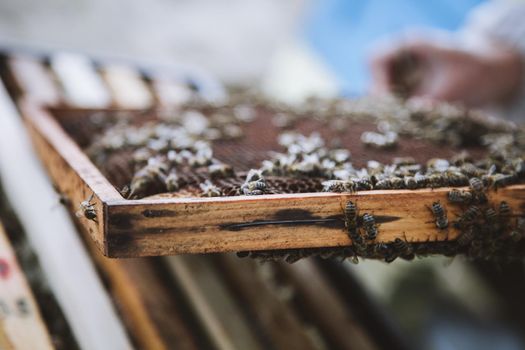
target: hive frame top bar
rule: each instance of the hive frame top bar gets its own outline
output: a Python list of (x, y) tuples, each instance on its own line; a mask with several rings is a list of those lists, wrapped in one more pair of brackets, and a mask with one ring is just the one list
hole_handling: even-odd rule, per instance
[[(125, 200), (62, 128), (46, 108), (24, 99), (20, 104), (23, 115), (29, 127), (34, 143), (58, 190), (66, 198), (71, 212), (77, 211), (81, 202), (93, 196), (91, 200), (96, 212), (96, 220), (80, 217), (80, 224), (89, 234), (103, 254), (112, 257), (131, 257), (236, 251), (348, 246), (351, 242), (346, 232), (342, 209), (350, 199), (356, 203), (361, 213), (367, 212), (374, 215), (379, 226), (378, 242), (391, 242), (398, 238), (412, 242), (446, 241), (455, 239), (460, 232), (451, 226), (445, 230), (437, 229), (429, 207), (437, 200), (445, 205), (451, 221), (462, 211), (460, 207), (447, 203), (448, 188), (405, 190), (364, 191), (350, 194), (322, 193), (288, 194), (210, 198), (189, 198)], [(516, 185), (489, 192), (489, 199), (494, 202), (505, 200), (516, 210), (521, 211), (525, 203), (525, 185)]]

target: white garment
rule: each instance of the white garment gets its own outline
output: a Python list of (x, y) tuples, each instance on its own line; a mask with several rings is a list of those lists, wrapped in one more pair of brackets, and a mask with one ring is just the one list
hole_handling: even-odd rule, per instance
[[(525, 73), (525, 1), (513, 0), (494, 0), (481, 5), (472, 12), (467, 20), (466, 24), (460, 33), (464, 42), (473, 47), (482, 47), (489, 42), (503, 44), (513, 48), (522, 54), (523, 70)], [(505, 118), (518, 122), (525, 123), (525, 75), (521, 79), (521, 86), (511, 100), (504, 104), (492, 107), (487, 110), (492, 113)]]

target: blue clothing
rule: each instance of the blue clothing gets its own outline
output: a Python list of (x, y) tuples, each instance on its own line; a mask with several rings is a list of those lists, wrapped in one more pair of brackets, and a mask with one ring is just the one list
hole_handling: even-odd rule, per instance
[(447, 30), (454, 30), (458, 29), (471, 9), (482, 2), (482, 0), (314, 0), (311, 9), (311, 13), (307, 16), (304, 28), (307, 41), (324, 60), (340, 80), (343, 95), (360, 95), (364, 93), (369, 84), (369, 73), (367, 67), (367, 59), (370, 47), (378, 40), (388, 35), (416, 27), (435, 28)]

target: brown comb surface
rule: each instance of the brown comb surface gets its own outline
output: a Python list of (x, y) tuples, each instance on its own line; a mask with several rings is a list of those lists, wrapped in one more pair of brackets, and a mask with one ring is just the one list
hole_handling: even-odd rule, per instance
[[(227, 179), (213, 179), (212, 183), (218, 186), (225, 195), (235, 195), (244, 181), (245, 172), (253, 168), (259, 168), (263, 160), (270, 159), (271, 151), (282, 152), (286, 150), (278, 144), (278, 136), (285, 131), (294, 131), (307, 136), (316, 131), (322, 136), (327, 147), (344, 148), (350, 150), (352, 163), (356, 168), (365, 167), (368, 160), (375, 160), (387, 164), (391, 163), (394, 157), (412, 157), (418, 162), (423, 164), (431, 158), (450, 158), (461, 149), (401, 135), (397, 147), (390, 149), (377, 149), (364, 145), (361, 141), (361, 134), (365, 131), (377, 131), (376, 122), (361, 119), (345, 120), (346, 128), (335, 129), (330, 123), (313, 118), (300, 118), (294, 122), (293, 128), (282, 128), (275, 126), (272, 120), (273, 112), (269, 107), (259, 106), (256, 109), (257, 116), (252, 122), (239, 124), (244, 133), (243, 137), (236, 139), (212, 141), (212, 145), (215, 158), (233, 167), (237, 176)], [(94, 136), (113, 124), (120, 118), (131, 118), (133, 124), (139, 125), (145, 121), (156, 120), (159, 112), (155, 111), (99, 111), (74, 109), (53, 109), (53, 113), (69, 135), (83, 148), (90, 144)], [(121, 189), (130, 183), (134, 170), (132, 162), (132, 149), (124, 149), (111, 152), (102, 162), (96, 162), (102, 172), (117, 189)], [(326, 179), (312, 178), (267, 177), (269, 193), (296, 193), (317, 192), (322, 190), (321, 182)], [(179, 175), (183, 185), (179, 194), (172, 194), (168, 196), (199, 195), (199, 184), (209, 178), (204, 174), (189, 170)], [(474, 158), (482, 156), (487, 152), (479, 146), (465, 148)], [(206, 114), (210, 110), (201, 110)]]

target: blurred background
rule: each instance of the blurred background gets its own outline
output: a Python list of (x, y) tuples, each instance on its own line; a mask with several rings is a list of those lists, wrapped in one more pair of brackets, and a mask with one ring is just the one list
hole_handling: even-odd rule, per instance
[[(227, 87), (257, 86), (271, 96), (295, 102), (313, 94), (324, 96), (359, 96), (367, 93), (370, 83), (370, 72), (367, 67), (370, 52), (381, 42), (404, 33), (435, 31), (443, 33), (460, 30), (473, 9), (484, 1), (476, 0), (457, 0), (435, 1), (400, 0), (391, 1), (339, 0), (224, 0), (220, 1), (200, 0), (2, 0), (0, 4), (0, 45), (6, 47), (63, 50), (85, 53), (93, 57), (114, 57), (166, 67), (192, 66), (207, 72)], [(356, 265), (344, 261), (341, 266), (355, 274), (366, 290), (388, 313), (419, 349), (525, 349), (522, 330), (525, 323), (525, 313), (521, 301), (525, 274), (521, 263), (511, 265), (475, 264), (460, 259), (429, 258), (411, 262), (399, 261), (389, 264), (366, 261)]]

